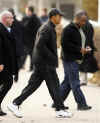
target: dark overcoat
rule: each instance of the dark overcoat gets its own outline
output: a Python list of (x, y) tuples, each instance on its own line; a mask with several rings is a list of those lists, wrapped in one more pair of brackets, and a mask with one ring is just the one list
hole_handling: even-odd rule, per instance
[(16, 74), (18, 69), (17, 68), (16, 52), (15, 40), (13, 36), (12, 37), (11, 32), (8, 31), (6, 27), (2, 24), (0, 22), (0, 64), (3, 64), (5, 69), (11, 74), (13, 75)]
[(11, 29), (12, 27), (11, 32), (12, 33), (15, 39), (16, 43), (16, 53), (18, 57), (25, 55), (24, 54), (24, 42), (23, 44), (24, 38), (24, 29), (20, 21), (18, 21), (14, 16), (14, 21), (12, 26)]
[(98, 69), (98, 67), (96, 59), (94, 55), (94, 53), (96, 50), (93, 39), (94, 35), (94, 30), (92, 25), (88, 20), (86, 24), (83, 28), (83, 30), (86, 36), (86, 46), (90, 46), (92, 49), (92, 51), (84, 56), (82, 64), (80, 66), (80, 71), (83, 72), (88, 72), (93, 73), (97, 71)]

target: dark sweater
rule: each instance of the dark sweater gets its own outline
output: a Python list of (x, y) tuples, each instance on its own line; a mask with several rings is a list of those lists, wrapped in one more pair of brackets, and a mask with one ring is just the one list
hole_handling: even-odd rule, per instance
[(61, 41), (62, 49), (62, 59), (66, 61), (72, 61), (81, 60), (82, 58), (82, 53), (80, 52), (81, 50), (82, 44), (81, 40), (81, 36), (77, 26), (73, 23), (70, 23), (69, 25), (64, 28), (62, 35), (62, 43)]

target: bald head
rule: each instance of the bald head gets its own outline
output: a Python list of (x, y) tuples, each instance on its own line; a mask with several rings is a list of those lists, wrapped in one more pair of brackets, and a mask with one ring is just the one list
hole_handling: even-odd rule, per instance
[(12, 25), (13, 21), (13, 16), (11, 12), (7, 11), (2, 11), (4, 12), (0, 13), (0, 22), (6, 26), (9, 27)]
[(86, 12), (84, 11), (80, 11), (76, 13), (74, 17), (74, 22), (77, 23), (80, 27), (84, 26), (88, 18)]

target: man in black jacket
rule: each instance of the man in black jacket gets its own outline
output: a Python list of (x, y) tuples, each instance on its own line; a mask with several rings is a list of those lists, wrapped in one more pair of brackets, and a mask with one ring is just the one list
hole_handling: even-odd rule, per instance
[(57, 47), (56, 42), (56, 33), (55, 28), (56, 24), (59, 24), (61, 19), (62, 14), (61, 14), (59, 10), (55, 9), (51, 9), (51, 10), (49, 13), (49, 20), (45, 25), (41, 26), (37, 34), (36, 39), (36, 40), (33, 52), (33, 57), (34, 71), (32, 74), (27, 86), (25, 87), (20, 96), (15, 99), (14, 99), (13, 103), (8, 106), (9, 109), (18, 117), (22, 117), (19, 111), (18, 106), (22, 104), (24, 100), (28, 98), (34, 91), (36, 91), (43, 81), (44, 80), (45, 80), (50, 94), (53, 100), (56, 105), (56, 109), (57, 117), (71, 117), (72, 115), (73, 114), (66, 112), (68, 111), (64, 111), (65, 108), (62, 102), (62, 100), (59, 94), (59, 80), (56, 72), (56, 68), (58, 65)]
[(30, 7), (27, 7), (25, 13), (26, 11), (26, 15), (22, 20), (22, 24), (24, 28), (24, 51), (25, 53), (22, 60), (22, 64), (24, 65), (27, 55), (31, 56), (30, 57), (30, 72), (33, 68), (32, 61), (32, 52), (34, 45), (35, 40), (36, 38), (36, 34), (38, 30), (41, 25), (40, 19), (35, 15), (37, 14), (34, 14), (34, 8), (32, 6), (28, 6)]
[(17, 72), (17, 66), (15, 45), (15, 41), (12, 35), (11, 34), (11, 26), (13, 22), (13, 17), (11, 13), (7, 11), (3, 11), (5, 12), (2, 12), (0, 18), (1, 16), (0, 20), (1, 18), (0, 27), (0, 116), (6, 115), (7, 114), (3, 112), (1, 108), (1, 104), (4, 98), (8, 92), (11, 87), (13, 83), (13, 74), (14, 76)]
[(64, 28), (62, 35), (62, 55), (64, 70), (65, 75), (64, 80), (61, 85), (60, 87), (61, 91), (61, 96), (64, 102), (68, 96), (71, 90), (72, 90), (74, 97), (78, 107), (77, 106), (78, 110), (87, 110), (91, 109), (91, 107), (87, 105), (85, 98), (83, 94), (83, 93), (80, 88), (79, 71), (79, 65), (82, 61), (83, 58), (85, 54), (89, 53), (91, 50), (92, 49), (88, 46), (86, 49), (86, 38), (84, 33), (81, 27), (86, 24), (87, 16), (83, 13), (85, 12), (78, 12), (74, 18), (74, 22), (70, 23), (69, 25)]

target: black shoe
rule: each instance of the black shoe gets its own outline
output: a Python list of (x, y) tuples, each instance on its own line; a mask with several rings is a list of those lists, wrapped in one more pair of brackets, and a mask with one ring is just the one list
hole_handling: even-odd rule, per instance
[[(64, 106), (63, 109), (64, 110), (66, 110), (70, 108), (68, 106)], [(56, 108), (55, 104), (52, 104), (51, 108), (52, 106), (52, 108)]]
[(87, 105), (79, 105), (77, 109), (82, 111), (83, 110), (88, 110), (92, 109), (92, 107)]
[(4, 116), (8, 114), (2, 111), (0, 111), (0, 116)]
[(87, 83), (81, 83), (80, 86), (87, 86)]

